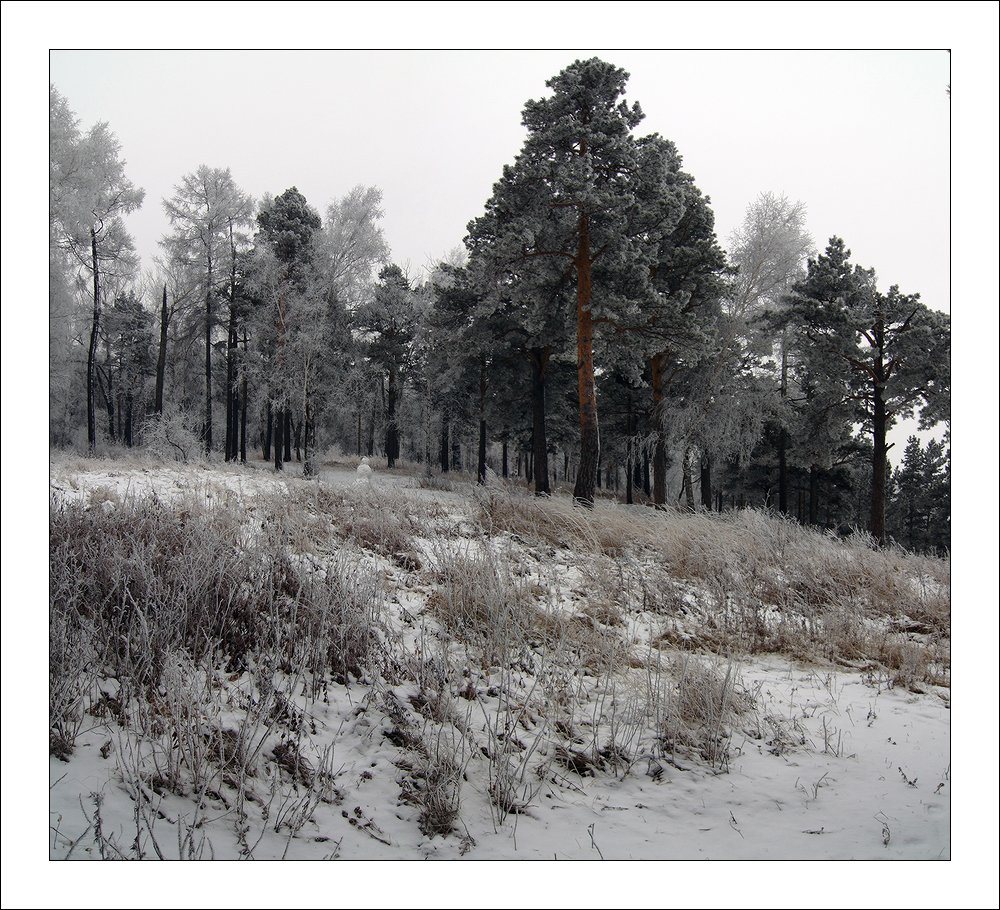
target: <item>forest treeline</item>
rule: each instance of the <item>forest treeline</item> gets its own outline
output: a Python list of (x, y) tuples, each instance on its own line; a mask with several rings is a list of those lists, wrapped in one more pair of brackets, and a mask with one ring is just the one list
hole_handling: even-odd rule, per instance
[(320, 212), (294, 186), (254, 201), (227, 169), (204, 166), (182, 177), (162, 205), (170, 223), (154, 266), (142, 270), (124, 221), (145, 199), (128, 177), (117, 139), (106, 122), (84, 130), (58, 89), (50, 87), (50, 443), (95, 453), (110, 445), (143, 446), (184, 460), (202, 453), (238, 462), (262, 459), (311, 474), (325, 450), (421, 463), (426, 471), (470, 470), (483, 482), (489, 472), (522, 478), (542, 496), (564, 481), (584, 508), (610, 492), (625, 501), (711, 510), (764, 506), (831, 529), (866, 528), (876, 540), (934, 552), (950, 546), (949, 441), (910, 439), (895, 471), (890, 467), (888, 433), (900, 419), (918, 416), (924, 429), (948, 422), (950, 407), (950, 321), (895, 285), (885, 293), (838, 236), (819, 252), (807, 230), (804, 203), (761, 192), (723, 248), (716, 236), (710, 199), (699, 190), (673, 141), (636, 132), (644, 116), (638, 104), (624, 101), (627, 73), (595, 58), (576, 62), (546, 83), (551, 93), (524, 106), (525, 145), (500, 176), (460, 248), (417, 279), (393, 263), (382, 230), (382, 196), (378, 188), (358, 186)]

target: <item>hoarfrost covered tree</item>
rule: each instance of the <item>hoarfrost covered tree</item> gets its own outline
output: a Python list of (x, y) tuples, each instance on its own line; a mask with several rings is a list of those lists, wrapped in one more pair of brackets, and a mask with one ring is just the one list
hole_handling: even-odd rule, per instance
[(807, 276), (795, 284), (789, 300), (792, 319), (799, 324), (812, 348), (824, 354), (828, 382), (841, 386), (844, 397), (856, 403), (860, 421), (873, 442), (869, 531), (880, 544), (886, 541), (885, 515), (888, 441), (886, 435), (899, 418), (909, 417), (922, 409), (922, 426), (930, 426), (948, 412), (950, 397), (950, 321), (945, 314), (929, 309), (916, 294), (904, 294), (894, 285), (884, 294), (877, 289), (874, 272), (853, 265), (843, 239), (832, 237), (823, 255), (809, 260)]
[(353, 315), (372, 296), (376, 271), (389, 262), (389, 247), (382, 230), (382, 192), (379, 188), (357, 185), (341, 198), (333, 200), (328, 207), (319, 242), (318, 268), (324, 275), (328, 303), (327, 352), (320, 362), (322, 377), (328, 397), (351, 403), (353, 412), (350, 416), (354, 446), (359, 457), (366, 451), (369, 456), (374, 454), (378, 378), (372, 364), (367, 361), (363, 345), (352, 330)]
[(141, 296), (131, 289), (116, 296), (106, 312), (103, 331), (108, 354), (102, 382), (102, 370), (99, 364), (96, 371), (110, 413), (117, 413), (118, 427), (111, 435), (127, 447), (133, 447), (136, 416), (144, 413), (149, 382), (153, 374), (153, 317), (142, 304)]
[[(229, 169), (211, 168), (202, 164), (195, 172), (184, 176), (171, 197), (162, 201), (173, 231), (160, 242), (171, 256), (196, 268), (203, 275), (204, 311), (205, 406), (203, 436), (206, 453), (210, 453), (213, 445), (212, 384), (212, 338), (215, 321), (213, 302), (221, 283), (229, 279), (231, 293), (235, 288), (237, 237), (252, 220), (253, 201), (236, 185)], [(230, 261), (229, 275), (224, 271), (227, 257)]]
[[(496, 321), (483, 308), (479, 290), (466, 268), (439, 270), (434, 286), (434, 301), (426, 320), (426, 328), (445, 343), (445, 350), (436, 349), (444, 380), (441, 384), (450, 392), (451, 415), (474, 412), (478, 421), (477, 482), (484, 485), (487, 476), (488, 412), (498, 373), (496, 366), (504, 348), (498, 337)], [(446, 464), (446, 453), (442, 453), (442, 464)], [(470, 400), (476, 403), (469, 408)]]
[[(644, 352), (652, 395), (653, 431), (653, 501), (659, 505), (666, 501), (667, 437), (689, 437), (684, 451), (691, 442), (691, 432), (678, 434), (668, 423), (671, 397), (677, 398), (677, 390), (670, 387), (672, 383), (688, 387), (688, 414), (695, 400), (706, 406), (727, 401), (722, 388), (733, 388), (729, 378), (741, 356), (738, 340), (724, 323), (720, 302), (725, 288), (726, 258), (715, 237), (713, 214), (708, 201), (695, 186), (691, 177), (679, 171), (680, 159), (671, 145), (660, 140), (659, 154), (664, 158), (665, 168), (683, 195), (684, 211), (676, 227), (661, 237), (651, 271), (653, 293), (646, 297), (640, 310), (627, 322), (618, 324), (630, 349)], [(700, 371), (711, 378), (710, 382), (695, 381), (694, 373)], [(692, 384), (705, 392), (701, 397), (691, 398)]]
[(398, 420), (398, 406), (404, 380), (410, 363), (417, 320), (414, 294), (409, 281), (398, 265), (385, 266), (379, 273), (379, 279), (370, 298), (356, 312), (356, 326), (367, 341), (369, 358), (381, 367), (386, 383), (386, 398), (385, 451), (388, 467), (393, 468), (400, 456), (400, 440)]
[[(308, 321), (321, 312), (316, 304), (315, 236), (322, 226), (321, 218), (295, 186), (276, 197), (262, 200), (257, 218), (258, 226), (254, 249), (247, 266), (248, 283), (257, 305), (254, 317), (257, 354), (256, 369), (267, 396), (268, 427), (273, 427), (275, 468), (279, 471), (291, 457), (292, 411), (294, 403), (303, 401), (302, 421), (306, 420), (304, 401), (310, 394), (309, 376), (316, 363), (312, 351), (300, 336), (310, 328)], [(298, 354), (310, 360), (310, 367), (295, 361)], [(312, 325), (316, 339), (322, 334), (320, 325)], [(269, 431), (265, 445), (266, 455), (272, 438)]]
[(352, 310), (363, 300), (372, 283), (374, 268), (388, 263), (390, 251), (381, 227), (383, 215), (381, 189), (358, 185), (342, 198), (335, 200), (328, 206), (323, 230), (326, 240), (326, 266), (330, 287), (346, 309)]
[[(771, 192), (762, 192), (748, 207), (742, 224), (730, 235), (728, 243), (730, 259), (737, 270), (726, 302), (729, 316), (743, 323), (748, 337), (763, 343), (768, 352), (776, 345), (779, 368), (779, 393), (782, 403), (786, 402), (789, 394), (790, 347), (787, 320), (780, 318), (786, 309), (785, 299), (794, 282), (803, 276), (805, 263), (814, 250), (814, 242), (806, 227), (806, 209), (805, 204)], [(780, 415), (776, 434), (778, 461), (778, 509), (783, 513), (788, 511), (788, 425), (788, 413)]]
[(550, 495), (549, 450), (547, 415), (553, 357), (562, 357), (571, 346), (574, 279), (573, 265), (551, 257), (529, 257), (511, 262), (508, 254), (502, 253), (499, 242), (506, 228), (507, 212), (489, 210), (471, 226), (467, 244), (470, 250), (470, 280), (476, 288), (477, 301), (475, 322), (484, 325), (493, 342), (494, 353), (508, 347), (520, 351), (529, 368), (531, 424), (529, 439), (530, 481), (534, 482), (536, 496)]
[[(123, 217), (141, 206), (144, 193), (125, 176), (125, 162), (120, 157), (120, 144), (106, 122), (98, 122), (85, 134), (80, 132), (78, 121), (64, 97), (50, 84), (50, 250), (59, 250), (79, 274), (89, 276), (92, 290), (92, 304), (86, 372), (88, 450), (93, 453), (96, 447), (95, 368), (102, 308), (102, 276), (120, 277), (133, 274), (137, 266), (131, 238), (125, 228)], [(55, 280), (64, 281), (64, 272), (56, 269)]]
[(580, 454), (574, 497), (581, 505), (593, 505), (600, 446), (594, 350), (595, 327), (613, 308), (615, 300), (594, 286), (595, 268), (600, 267), (618, 283), (629, 282), (641, 289), (648, 277), (658, 238), (675, 224), (683, 210), (658, 154), (648, 154), (632, 132), (644, 117), (639, 107), (622, 99), (628, 74), (612, 65), (595, 58), (574, 63), (546, 83), (553, 91), (549, 97), (526, 103), (521, 120), (529, 134), (513, 165), (506, 166), (481, 219), (469, 225), (470, 252), (488, 253), (494, 261), (509, 264), (512, 270), (534, 259), (550, 258), (570, 269), (575, 283), (575, 315)]
[(947, 551), (950, 546), (950, 459), (945, 443), (931, 438), (924, 447), (916, 436), (909, 436), (901, 463), (892, 474), (892, 490), (887, 509), (887, 526), (895, 541), (914, 551)]

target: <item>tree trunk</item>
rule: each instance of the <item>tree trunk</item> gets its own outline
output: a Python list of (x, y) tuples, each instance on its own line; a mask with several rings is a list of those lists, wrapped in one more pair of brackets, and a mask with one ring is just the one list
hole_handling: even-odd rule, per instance
[(399, 451), (399, 436), (396, 421), (396, 386), (397, 378), (395, 365), (391, 365), (388, 372), (388, 392), (387, 409), (386, 444), (387, 467), (391, 469), (395, 466)]
[(713, 508), (712, 479), (712, 458), (704, 452), (701, 457), (700, 467), (701, 477), (701, 501), (706, 510), (711, 512)]
[[(593, 356), (593, 320), (591, 306), (592, 298), (589, 214), (581, 211), (578, 223), (578, 244), (575, 262), (577, 274), (577, 354), (580, 443), (580, 458), (573, 495), (574, 501), (586, 507), (593, 507), (596, 475), (600, 451), (600, 440)], [(582, 143), (580, 155), (587, 155), (586, 143)]]
[(423, 416), (424, 440), (424, 451), (423, 455), (424, 465), (424, 475), (428, 478), (432, 476), (432, 447), (431, 436), (432, 414), (432, 402), (431, 383), (428, 377), (424, 387)]
[(212, 369), (211, 350), (212, 308), (212, 280), (213, 264), (210, 254), (208, 260), (208, 265), (205, 318), (205, 371), (206, 393), (204, 437), (206, 455), (210, 454), (212, 449), (212, 408), (211, 377)]
[(505, 435), (502, 440), (502, 478), (507, 479), (509, 475), (508, 464), (508, 440)]
[(536, 495), (550, 495), (548, 460), (545, 419), (545, 381), (551, 348), (545, 347), (536, 347), (529, 350), (532, 372), (532, 459), (529, 463), (529, 484), (534, 476)]
[(126, 406), (125, 411), (124, 442), (127, 447), (131, 448), (133, 445), (133, 395), (130, 390), (125, 397)]
[(682, 465), (682, 492), (685, 498), (685, 506), (687, 511), (692, 512), (696, 511), (693, 489), (692, 470), (692, 452), (690, 447), (685, 449)]
[(302, 463), (302, 445), (303, 427), (304, 419), (300, 419), (298, 422), (293, 424), (293, 437), (296, 461)]
[(263, 445), (263, 460), (270, 461), (273, 430), (273, 419), (272, 406), (270, 400), (266, 404), (266, 426)]
[(479, 429), (477, 471), (477, 482), (484, 485), (486, 481), (487, 426), (485, 413), (487, 386), (486, 356), (482, 352), (480, 356), (479, 397)]
[(439, 447), (439, 461), (441, 472), (446, 474), (450, 469), (449, 423), (449, 415), (447, 409), (442, 413)]
[(308, 399), (305, 405), (305, 412), (302, 422), (303, 444), (303, 476), (308, 477), (312, 476), (318, 472), (314, 462), (315, 434), (315, 430), (314, 423), (311, 416)]
[[(788, 512), (788, 482), (787, 459), (788, 435), (783, 424), (779, 430), (777, 445), (778, 449), (778, 511), (784, 514)], [(781, 337), (781, 365), (780, 396), (783, 402), (787, 398), (788, 382), (788, 364), (786, 330), (783, 329)]]
[(227, 408), (226, 443), (225, 461), (234, 461), (237, 456), (238, 393), (236, 381), (237, 372), (238, 340), (237, 320), (235, 296), (235, 260), (231, 276), (230, 301), (230, 314), (227, 338)]
[(376, 412), (377, 402), (373, 397), (372, 404), (372, 408), (371, 417), (368, 429), (368, 433), (366, 449), (366, 453), (368, 457), (374, 457), (374, 451), (375, 428), (376, 418)]
[(361, 409), (359, 404), (357, 411), (357, 436), (356, 455), (360, 460), (362, 453), (362, 426)]
[(154, 408), (156, 415), (163, 415), (163, 404), (168, 326), (167, 287), (164, 283), (163, 289), (160, 320), (160, 333), (158, 354), (156, 370), (156, 378)]
[(637, 446), (637, 436), (633, 406), (632, 388), (628, 388), (626, 400), (626, 434), (627, 438), (626, 445), (625, 475), (626, 489), (626, 504), (634, 504), (633, 491), (633, 463)]
[(119, 378), (119, 385), (115, 392), (115, 417), (117, 422), (116, 433), (116, 439), (120, 442), (124, 443), (124, 410), (123, 401), (124, 397)]
[(876, 382), (873, 399), (873, 464), (870, 521), (870, 534), (881, 546), (886, 542), (885, 519), (886, 468), (888, 447), (886, 443), (888, 423), (883, 385)]
[(480, 484), (485, 484), (487, 466), (486, 462), (487, 440), (487, 424), (485, 418), (481, 417), (479, 423), (478, 453), (477, 464), (477, 482)]
[(663, 412), (664, 390), (663, 368), (666, 354), (660, 353), (650, 358), (652, 387), (654, 437), (652, 490), (654, 503), (661, 506), (666, 503), (666, 477), (667, 463)]
[(273, 408), (273, 432), (274, 464), (275, 470), (283, 470), (282, 446), (283, 440), (284, 417), (282, 408)]
[(291, 462), (292, 422), (291, 408), (286, 406), (283, 410), (283, 445), (284, 449), (283, 460), (286, 462)]
[[(245, 371), (241, 379), (240, 390), (240, 459), (241, 463), (245, 464), (247, 460), (246, 439), (247, 413), (247, 402), (248, 382)], [(244, 357), (246, 356), (247, 344), (247, 334), (245, 328), (243, 335)]]
[(651, 495), (650, 468), (650, 460), (648, 451), (643, 451), (642, 468), (642, 486), (644, 494), (648, 497)]
[(87, 370), (87, 413), (88, 451), (92, 455), (96, 452), (96, 418), (95, 385), (96, 354), (100, 319), (100, 305), (99, 262), (97, 250), (96, 232), (92, 227), (91, 232), (91, 243), (93, 278), (93, 317), (88, 351)]
[(888, 413), (885, 398), (885, 328), (883, 319), (880, 314), (876, 320), (873, 333), (876, 343), (876, 356), (874, 367), (872, 404), (873, 424), (873, 469), (871, 495), (870, 533), (880, 546), (886, 543), (885, 523), (885, 497), (886, 493)]
[(108, 421), (108, 432), (109, 438), (112, 443), (116, 442), (115, 423), (115, 406), (113, 397), (112, 370), (110, 360), (110, 351), (106, 348), (106, 356), (103, 379), (100, 368), (97, 369), (97, 377), (99, 386), (105, 405)]

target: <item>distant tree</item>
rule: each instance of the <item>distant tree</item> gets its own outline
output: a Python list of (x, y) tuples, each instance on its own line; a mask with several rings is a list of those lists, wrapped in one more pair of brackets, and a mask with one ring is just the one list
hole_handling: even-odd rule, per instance
[[(789, 391), (790, 348), (787, 320), (781, 317), (786, 308), (785, 299), (795, 281), (803, 276), (805, 263), (814, 250), (814, 242), (806, 227), (806, 208), (802, 202), (793, 202), (783, 195), (766, 192), (760, 194), (748, 207), (742, 224), (729, 237), (728, 248), (731, 261), (737, 270), (726, 302), (729, 315), (742, 323), (751, 342), (762, 342), (767, 352), (776, 349), (779, 368), (779, 395), (783, 405), (787, 402)], [(788, 410), (786, 406), (776, 431), (778, 466), (778, 510), (784, 513), (789, 510), (788, 447)]]
[(914, 551), (947, 551), (950, 546), (950, 475), (948, 454), (943, 442), (932, 439), (923, 447), (918, 437), (910, 435), (901, 462), (892, 475), (891, 490), (887, 511), (888, 530), (895, 541)]
[(108, 353), (106, 374), (104, 378), (109, 412), (114, 408), (118, 415), (118, 432), (114, 435), (127, 447), (133, 446), (136, 413), (142, 414), (148, 384), (153, 372), (153, 319), (133, 290), (116, 296), (106, 313), (104, 329)]
[[(318, 214), (294, 185), (277, 197), (264, 197), (259, 207), (253, 253), (247, 265), (247, 279), (250, 291), (256, 302), (255, 327), (258, 378), (267, 398), (268, 427), (273, 427), (275, 443), (275, 468), (280, 471), (291, 458), (293, 403), (302, 402), (301, 423), (308, 425), (305, 403), (311, 393), (311, 379), (319, 362), (312, 346), (323, 339), (323, 324), (314, 320), (323, 319), (324, 312), (318, 297), (323, 282), (317, 275), (314, 240), (323, 223)], [(290, 338), (297, 335), (297, 348), (292, 349)], [(313, 338), (306, 344), (305, 331), (313, 332)], [(270, 447), (270, 432), (265, 445), (265, 454)], [(309, 362), (295, 361), (297, 354)]]
[(343, 197), (334, 201), (328, 206), (323, 231), (326, 241), (325, 266), (330, 287), (342, 304), (351, 310), (359, 304), (372, 285), (374, 269), (389, 262), (389, 248), (382, 230), (382, 191), (377, 188), (358, 185)]
[[(229, 169), (210, 168), (202, 164), (194, 173), (183, 176), (171, 197), (162, 201), (173, 231), (160, 242), (175, 259), (183, 261), (198, 269), (203, 276), (204, 315), (205, 410), (203, 435), (206, 453), (210, 453), (213, 445), (212, 394), (212, 338), (214, 325), (213, 302), (221, 281), (230, 280), (230, 294), (234, 293), (238, 232), (251, 222), (253, 207), (252, 201), (234, 182)], [(229, 277), (223, 269), (227, 256), (230, 262)], [(230, 299), (231, 308), (235, 306), (235, 300)]]
[(850, 264), (850, 252), (840, 238), (832, 238), (824, 254), (809, 261), (807, 276), (795, 284), (789, 300), (792, 319), (799, 324), (806, 340), (824, 359), (827, 383), (840, 386), (844, 396), (858, 405), (858, 416), (873, 442), (869, 530), (881, 544), (886, 540), (885, 516), (888, 432), (899, 418), (911, 416), (923, 407), (925, 425), (947, 411), (950, 394), (950, 324), (947, 316), (927, 308), (916, 295), (902, 294), (895, 285), (885, 295), (876, 289), (874, 272)]
[(417, 323), (417, 315), (414, 308), (414, 295), (409, 281), (400, 268), (395, 264), (384, 267), (380, 272), (378, 282), (370, 299), (357, 310), (356, 326), (367, 341), (369, 358), (380, 366), (386, 379), (386, 402), (385, 451), (388, 467), (393, 468), (400, 456), (400, 439), (397, 408), (406, 371), (410, 364), (411, 350)]
[(50, 249), (59, 249), (79, 269), (92, 278), (92, 314), (86, 369), (88, 450), (92, 453), (96, 447), (95, 370), (102, 306), (102, 273), (129, 277), (137, 267), (131, 238), (125, 229), (123, 217), (141, 206), (144, 193), (125, 176), (125, 163), (120, 157), (120, 144), (105, 122), (96, 123), (85, 135), (80, 132), (78, 122), (67, 102), (54, 87), (50, 85)]

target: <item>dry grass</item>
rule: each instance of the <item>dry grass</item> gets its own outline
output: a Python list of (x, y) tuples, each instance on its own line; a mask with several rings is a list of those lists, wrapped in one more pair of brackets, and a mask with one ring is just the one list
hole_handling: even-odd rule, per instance
[[(111, 730), (118, 771), (146, 826), (135, 842), (155, 844), (156, 801), (150, 794), (173, 793), (233, 814), (245, 856), (253, 856), (252, 820), (293, 837), (323, 802), (338, 801), (331, 746), (313, 745), (308, 708), (338, 685), (360, 685), (389, 722), (382, 735), (400, 751), (403, 798), (419, 808), (418, 826), (426, 836), (446, 835), (460, 827), (463, 779), (478, 773), (476, 791), (487, 796), (496, 826), (529, 810), (541, 787), (577, 777), (628, 773), (638, 761), (652, 776), (660, 760), (726, 770), (732, 733), (755, 702), (739, 681), (740, 656), (763, 652), (848, 665), (890, 684), (915, 688), (948, 684), (950, 627), (947, 562), (874, 547), (862, 535), (845, 542), (776, 517), (754, 512), (696, 515), (600, 503), (594, 511), (574, 508), (566, 498), (535, 499), (497, 482), (472, 491), (477, 526), (468, 540), (433, 499), (384, 488), (331, 489), (321, 483), (296, 482), (267, 495), (246, 499), (217, 485), (169, 503), (96, 488), (80, 503), (52, 503), (50, 550), (50, 746), (53, 754), (68, 760), (82, 726), (96, 718)], [(408, 594), (390, 618), (381, 589), (384, 578)], [(200, 808), (187, 825), (192, 836), (179, 852), (202, 856), (207, 846), (197, 836)], [(425, 596), (423, 617), (412, 601)]]
[(246, 511), (225, 503), (208, 507), (192, 502), (171, 506), (149, 499), (133, 498), (112, 504), (53, 503), (50, 513), (50, 676), (53, 681), (50, 721), (55, 735), (64, 741), (73, 717), (79, 717), (85, 685), (78, 683), (86, 667), (93, 676), (117, 678), (134, 694), (155, 692), (173, 654), (183, 653), (198, 666), (220, 660), (226, 672), (242, 672), (264, 652), (285, 668), (298, 667), (320, 679), (328, 675), (338, 679), (365, 675), (376, 652), (381, 598), (375, 577), (348, 558), (327, 560), (322, 566), (300, 559), (287, 545), (298, 536), (288, 528), (289, 517), (267, 500), (257, 503), (251, 522)]
[(492, 490), (478, 498), (479, 522), (488, 536), (505, 534), (536, 547), (552, 546), (574, 554), (587, 582), (583, 613), (607, 627), (629, 612), (649, 612), (666, 617), (656, 641), (660, 645), (730, 654), (783, 653), (798, 658), (858, 665), (875, 662), (894, 672), (899, 685), (939, 684), (947, 680), (950, 631), (949, 562), (876, 546), (864, 533), (843, 541), (785, 518), (754, 511), (696, 514), (599, 504), (593, 511), (575, 508), (568, 499), (540, 499), (506, 490)]

